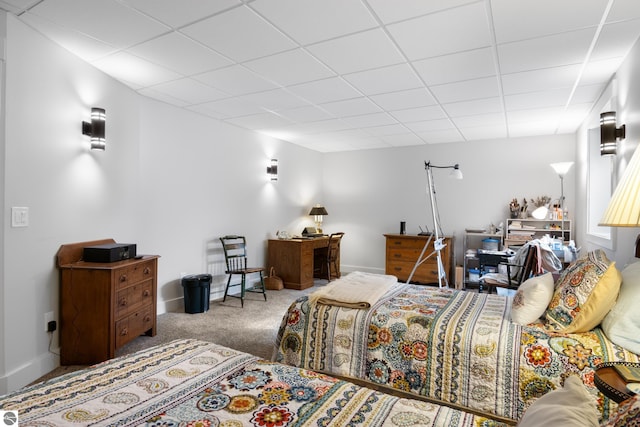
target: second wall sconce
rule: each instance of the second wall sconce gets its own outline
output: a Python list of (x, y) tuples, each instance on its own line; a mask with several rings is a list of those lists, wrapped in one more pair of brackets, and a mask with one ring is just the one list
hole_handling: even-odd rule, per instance
[(601, 132), (600, 149), (600, 153), (602, 156), (609, 155), (615, 155), (617, 152), (617, 140), (625, 138), (625, 132), (626, 126), (623, 124), (620, 128), (616, 128), (616, 112), (605, 112), (600, 114), (600, 128)]
[(278, 160), (276, 159), (271, 159), (271, 163), (267, 168), (267, 173), (271, 181), (277, 181), (278, 179)]
[(83, 135), (88, 135), (91, 139), (91, 149), (104, 151), (106, 147), (105, 132), (105, 109), (101, 108), (92, 108), (91, 113), (91, 122), (82, 121), (82, 131)]

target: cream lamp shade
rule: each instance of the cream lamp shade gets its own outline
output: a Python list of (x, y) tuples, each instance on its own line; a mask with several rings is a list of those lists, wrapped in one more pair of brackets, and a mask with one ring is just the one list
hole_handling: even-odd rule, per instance
[(604, 226), (627, 227), (636, 227), (640, 226), (640, 150), (636, 149), (620, 181), (617, 186), (606, 210), (598, 225)]

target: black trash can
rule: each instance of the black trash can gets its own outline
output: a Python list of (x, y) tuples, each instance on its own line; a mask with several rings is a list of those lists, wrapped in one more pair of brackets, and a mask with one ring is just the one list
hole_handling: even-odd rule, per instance
[(209, 310), (210, 288), (212, 279), (212, 275), (208, 274), (201, 274), (197, 275), (190, 275), (182, 278), (182, 284), (184, 291), (184, 297), (185, 313), (202, 313)]

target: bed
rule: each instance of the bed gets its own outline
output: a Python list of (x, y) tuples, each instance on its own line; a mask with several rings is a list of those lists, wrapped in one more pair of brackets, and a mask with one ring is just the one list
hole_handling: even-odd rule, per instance
[(488, 418), (440, 405), (397, 397), (314, 372), (263, 360), (251, 355), (204, 341), (186, 339), (174, 341), (104, 362), (98, 365), (19, 390), (0, 398), (0, 409), (18, 417), (19, 426), (139, 425), (154, 426), (218, 426), (235, 427), (245, 425), (273, 427), (284, 426), (328, 425), (399, 426), (417, 425), (432, 426), (500, 426), (505, 425)]
[[(594, 251), (572, 264), (555, 283), (550, 273), (527, 281), (513, 299), (503, 296), (397, 283), (390, 285), (368, 308), (317, 302), (312, 296), (299, 298), (285, 314), (279, 331), (273, 360), (346, 378), (358, 378), (370, 383), (443, 402), (518, 421), (532, 402), (560, 386), (569, 373), (578, 375), (597, 404), (600, 418), (605, 420), (616, 408), (616, 404), (599, 393), (593, 382), (594, 369), (602, 362), (619, 361), (640, 362), (638, 354), (611, 341), (599, 326), (600, 322), (586, 317), (595, 310), (599, 316), (605, 316), (615, 303), (622, 281), (620, 273), (602, 251)], [(522, 325), (511, 320), (515, 313), (532, 314), (523, 310), (532, 308), (523, 303), (525, 296), (539, 306), (536, 315)], [(640, 283), (629, 283), (629, 288), (639, 287)], [(344, 287), (344, 283), (335, 282), (331, 285)], [(640, 277), (640, 267), (633, 273)]]

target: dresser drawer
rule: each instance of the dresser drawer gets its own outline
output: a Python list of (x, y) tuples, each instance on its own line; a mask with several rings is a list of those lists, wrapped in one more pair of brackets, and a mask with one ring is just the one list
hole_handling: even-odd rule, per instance
[(116, 319), (123, 317), (143, 306), (152, 304), (154, 300), (153, 289), (153, 282), (151, 279), (119, 290), (116, 295)]
[(143, 262), (139, 262), (129, 266), (115, 270), (115, 278), (118, 290), (119, 289), (135, 283), (155, 277), (155, 267), (156, 263), (152, 260)]
[[(429, 260), (418, 267), (415, 272), (412, 278), (412, 282), (425, 283), (433, 283), (437, 282), (438, 273), (437, 268), (437, 263)], [(386, 265), (386, 269), (385, 273), (396, 276), (401, 281), (406, 281), (414, 268), (415, 262), (390, 262)]]
[(145, 307), (138, 311), (116, 322), (115, 332), (116, 336), (115, 338), (116, 348), (120, 347), (135, 338), (153, 328), (153, 307), (149, 306), (150, 307)]

